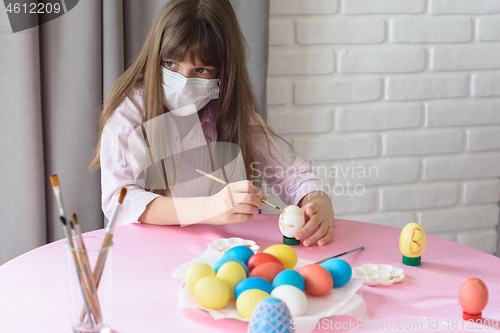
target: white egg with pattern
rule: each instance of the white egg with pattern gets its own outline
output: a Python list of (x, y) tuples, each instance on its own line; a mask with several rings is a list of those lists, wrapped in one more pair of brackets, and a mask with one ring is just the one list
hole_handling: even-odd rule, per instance
[(294, 238), (297, 231), (304, 226), (305, 222), (305, 218), (302, 209), (295, 205), (291, 205), (286, 207), (280, 215), (279, 220), (279, 228), (283, 235), (289, 238)]

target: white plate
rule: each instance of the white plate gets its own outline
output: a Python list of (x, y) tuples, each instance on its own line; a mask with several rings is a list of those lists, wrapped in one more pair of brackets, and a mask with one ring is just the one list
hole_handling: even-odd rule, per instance
[(364, 284), (371, 285), (381, 285), (388, 286), (399, 282), (403, 280), (405, 276), (404, 274), (404, 270), (387, 264), (366, 264), (359, 267), (353, 267), (353, 276), (360, 278), (365, 280)]
[(218, 239), (212, 242), (207, 245), (208, 247), (217, 251), (225, 252), (231, 248), (237, 246), (243, 245), (249, 247), (256, 254), (260, 247), (257, 245), (255, 241), (249, 240), (245, 240), (241, 238), (237, 237), (232, 237), (230, 238), (224, 238)]

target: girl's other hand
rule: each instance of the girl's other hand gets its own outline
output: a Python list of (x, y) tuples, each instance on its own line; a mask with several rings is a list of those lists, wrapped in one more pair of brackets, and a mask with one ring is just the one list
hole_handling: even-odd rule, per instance
[(319, 246), (324, 246), (332, 239), (333, 231), (333, 224), (334, 212), (329, 198), (324, 192), (311, 192), (303, 198), (301, 207), (306, 217), (306, 224), (296, 232), (295, 237), (296, 239), (300, 239), (309, 233), (313, 232), (308, 238), (303, 241), (303, 246), (309, 246), (317, 242)]
[(252, 220), (254, 215), (259, 213), (259, 211), (262, 207), (262, 199), (266, 200), (267, 196), (263, 194), (253, 185), (251, 181), (246, 180), (228, 184), (219, 192), (209, 198), (209, 203), (212, 214), (213, 217), (206, 221), (206, 223), (215, 224), (228, 224), (244, 222)]

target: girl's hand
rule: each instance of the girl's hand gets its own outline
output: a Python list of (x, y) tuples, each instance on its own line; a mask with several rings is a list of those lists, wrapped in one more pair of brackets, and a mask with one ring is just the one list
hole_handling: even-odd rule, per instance
[(314, 231), (315, 232), (302, 242), (304, 246), (309, 246), (317, 242), (319, 246), (324, 246), (332, 239), (333, 231), (333, 224), (334, 212), (330, 200), (326, 194), (322, 192), (311, 192), (302, 199), (302, 209), (306, 217), (306, 224), (295, 233), (295, 238), (299, 240), (306, 235)]
[(205, 223), (216, 224), (229, 224), (249, 221), (253, 219), (253, 215), (257, 214), (262, 207), (262, 199), (266, 200), (267, 196), (261, 193), (258, 189), (253, 186), (252, 182), (246, 180), (228, 184), (219, 192), (209, 198), (209, 202), (212, 218), (209, 218)]

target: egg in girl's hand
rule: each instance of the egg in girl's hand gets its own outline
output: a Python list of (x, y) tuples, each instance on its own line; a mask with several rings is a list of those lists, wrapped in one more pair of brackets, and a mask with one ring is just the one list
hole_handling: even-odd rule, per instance
[(243, 280), (247, 278), (246, 272), (242, 266), (236, 262), (232, 261), (228, 261), (221, 266), (216, 273), (216, 277), (221, 280), (225, 282), (229, 288), (230, 299), (234, 299), (234, 290), (237, 285)]
[(240, 260), (244, 263), (247, 264), (250, 257), (254, 255), (254, 253), (251, 249), (246, 246), (241, 245), (232, 248), (228, 250), (224, 253), (223, 258), (235, 258)]
[(466, 320), (472, 319), (474, 320), (481, 319), (481, 313), (487, 304), (489, 295), (488, 290), (486, 286), (483, 281), (477, 278), (469, 278), (460, 287), (458, 295), (459, 303), (462, 308), (464, 312), (462, 317)]
[(279, 264), (282, 265), (281, 261), (279, 259), (272, 255), (267, 253), (258, 253), (256, 254), (255, 254), (251, 257), (250, 258), (248, 262), (248, 268), (250, 271), (257, 266), (264, 263), (269, 262), (274, 262)]
[(295, 317), (300, 316), (306, 312), (308, 304), (307, 298), (305, 294), (298, 288), (294, 286), (290, 285), (282, 285), (273, 289), (270, 296), (280, 299), (285, 302), (289, 309), (292, 316)]
[(277, 274), (284, 270), (283, 264), (280, 262), (279, 264), (274, 262), (267, 262), (257, 266), (250, 271), (249, 277), (259, 277), (264, 279), (272, 283), (274, 279)]
[(256, 306), (261, 299), (271, 296), (267, 292), (257, 289), (250, 289), (241, 293), (236, 301), (236, 307), (238, 311), (243, 317), (247, 318), (251, 318), (253, 312)]
[(323, 296), (329, 293), (332, 288), (334, 284), (332, 276), (325, 268), (319, 265), (313, 264), (309, 264), (302, 267), (299, 271), (300, 275), (302, 276), (305, 282), (305, 292), (310, 295), (315, 296)]
[(295, 238), (295, 232), (304, 226), (305, 222), (305, 218), (302, 209), (295, 205), (291, 205), (286, 207), (280, 215), (279, 220), (279, 228), (283, 235), (289, 238)]
[(279, 259), (282, 263), (285, 269), (293, 269), (298, 262), (298, 258), (297, 254), (294, 249), (287, 245), (283, 244), (275, 244), (265, 249), (263, 252), (273, 255)]
[(211, 276), (207, 276), (200, 279), (196, 284), (194, 289), (194, 293), (196, 298), (204, 307), (212, 309), (219, 309), (223, 307), (228, 303), (230, 296), (230, 292), (229, 288), (225, 282), (215, 277)]
[(258, 277), (251, 277), (246, 279), (245, 279), (238, 284), (235, 288), (234, 293), (235, 299), (238, 299), (239, 295), (245, 291), (251, 289), (258, 289), (266, 292), (269, 294), (272, 292), (273, 288), (272, 284), (268, 281), (262, 278)]
[(195, 263), (188, 268), (184, 276), (184, 280), (186, 285), (188, 289), (194, 292), (195, 286), (198, 281), (202, 278), (208, 276), (215, 277), (216, 273), (212, 267), (205, 263)]

